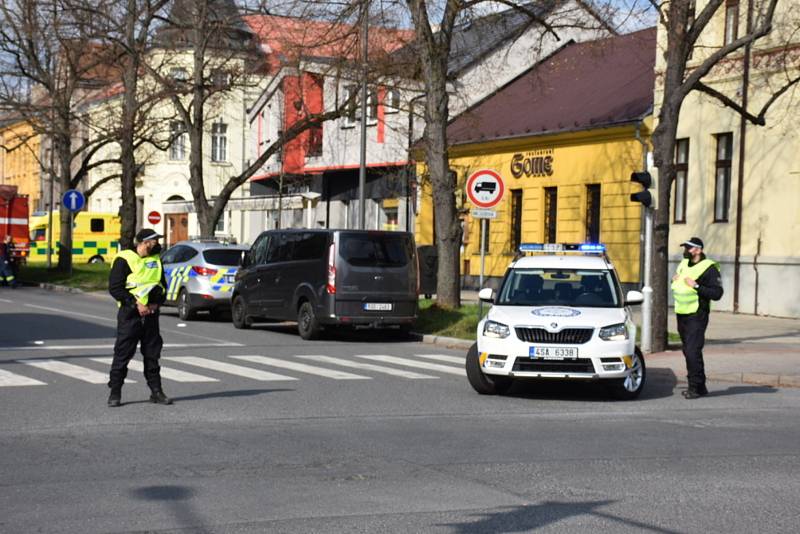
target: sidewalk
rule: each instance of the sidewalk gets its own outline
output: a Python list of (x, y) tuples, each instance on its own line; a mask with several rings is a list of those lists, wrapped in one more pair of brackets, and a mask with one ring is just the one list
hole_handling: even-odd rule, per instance
[[(720, 381), (755, 384), (777, 387), (800, 387), (800, 319), (777, 318), (725, 312), (712, 312), (706, 338), (704, 357), (707, 378), (712, 381)], [(684, 358), (679, 346), (675, 345), (672, 350), (648, 355), (646, 359), (649, 370), (660, 369), (671, 371), (681, 381), (685, 381), (686, 370)], [(462, 294), (462, 302), (477, 302), (477, 292), (464, 290)], [(678, 332), (674, 313), (669, 314), (668, 331)], [(641, 326), (640, 307), (634, 306), (635, 321)]]

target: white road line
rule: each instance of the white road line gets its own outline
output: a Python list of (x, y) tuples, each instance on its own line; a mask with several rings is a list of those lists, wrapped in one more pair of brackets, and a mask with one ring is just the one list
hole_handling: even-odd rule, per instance
[(309, 360), (314, 360), (334, 365), (377, 372), (410, 379), (438, 379), (439, 377), (427, 375), (386, 367), (343, 359), (320, 355), (297, 355), (296, 357)]
[(15, 301), (4, 299), (0, 299), (0, 302), (8, 303), (12, 303)]
[(288, 381), (297, 380), (296, 378), (272, 373), (260, 370), (204, 358), (188, 356), (180, 356), (176, 357), (161, 357), (165, 359), (229, 374), (240, 376), (260, 381)]
[[(56, 360), (16, 360), (20, 363), (70, 377), (75, 379), (94, 384), (107, 384), (110, 375), (87, 368)], [(126, 379), (125, 383), (135, 383), (136, 380)]]
[[(47, 345), (45, 339), (45, 344), (34, 346), (22, 346), (0, 347), (0, 351), (20, 351), (43, 350), (60, 350), (64, 351), (73, 350), (113, 350), (114, 344), (96, 345)], [(205, 343), (185, 344), (165, 343), (162, 348), (177, 348), (218, 347), (224, 347), (241, 346), (241, 344), (235, 343)]]
[(415, 354), (415, 356), (428, 359), (449, 363), (459, 364), (457, 365), (465, 365), (465, 356), (457, 356), (438, 354)]
[[(217, 379), (193, 373), (165, 367), (161, 366), (160, 374), (163, 379), (167, 379), (179, 382), (219, 382)], [(129, 369), (143, 373), (144, 369), (143, 362), (136, 360), (131, 360), (128, 365)], [(102, 363), (111, 364), (113, 358), (90, 358), (95, 361)]]
[(0, 387), (26, 386), (41, 385), (46, 385), (46, 383), (37, 380), (0, 369)]
[(356, 357), (376, 361), (412, 367), (419, 369), (424, 369), (442, 372), (461, 376), (465, 376), (466, 373), (464, 368), (459, 368), (416, 360), (384, 355), (353, 355)]
[(286, 369), (319, 376), (341, 380), (371, 379), (371, 377), (348, 373), (340, 371), (327, 369), (319, 367), (279, 359), (260, 356), (245, 355), (229, 356), (233, 358)]
[[(108, 322), (116, 323), (116, 318), (112, 318), (76, 312), (69, 310), (64, 310), (56, 308), (31, 304), (25, 304), (25, 306), (59, 313), (63, 316), (77, 316), (91, 318)], [(224, 344), (220, 344), (218, 339), (213, 338), (191, 333), (166, 329), (162, 328), (161, 331), (211, 341), (220, 346), (243, 346), (242, 344), (233, 342), (225, 342)]]

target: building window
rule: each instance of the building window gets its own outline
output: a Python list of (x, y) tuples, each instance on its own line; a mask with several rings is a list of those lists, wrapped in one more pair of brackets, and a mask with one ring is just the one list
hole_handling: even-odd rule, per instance
[(320, 125), (309, 128), (307, 157), (318, 157), (322, 156), (323, 148), (323, 127)]
[(360, 119), (358, 94), (359, 88), (357, 85), (349, 85), (345, 87), (345, 96), (346, 108), (345, 121), (347, 125), (353, 125)]
[(678, 139), (676, 143), (675, 169), (676, 173), (674, 195), (674, 206), (673, 223), (686, 223), (687, 184), (688, 170), (689, 146), (689, 139)]
[[(691, 0), (688, 7), (687, 23), (686, 30), (687, 35), (692, 28), (694, 24), (696, 16), (696, 0)], [(692, 59), (693, 53), (693, 47), (689, 49), (687, 59)]]
[(377, 95), (375, 90), (368, 90), (367, 97), (367, 118), (369, 122), (376, 122), (378, 114), (378, 102)]
[(547, 243), (555, 243), (557, 234), (557, 187), (548, 187), (544, 189), (545, 195), (545, 206), (544, 213), (545, 217), (544, 224), (544, 236)]
[(729, 206), (732, 160), (732, 141), (733, 137), (732, 133), (725, 133), (716, 135), (717, 144), (715, 172), (714, 222), (727, 222)]
[(400, 109), (401, 104), (400, 99), (400, 93), (398, 89), (388, 89), (385, 96), (385, 113), (387, 114), (398, 113)]
[(212, 142), (211, 159), (215, 162), (223, 162), (227, 161), (227, 124), (219, 122), (212, 124)]
[(171, 160), (184, 160), (186, 155), (186, 131), (184, 123), (181, 121), (174, 121), (170, 123), (170, 134), (171, 142), (169, 152), (169, 156)]
[(726, 45), (736, 40), (738, 36), (739, 6), (739, 0), (726, 0), (725, 19), (725, 27), (724, 44)]
[(585, 238), (588, 243), (600, 243), (600, 223), (601, 201), (601, 188), (600, 184), (587, 184), (586, 215), (586, 229)]
[(188, 72), (185, 68), (179, 67), (174, 67), (169, 70), (169, 75), (171, 79), (177, 82), (184, 82), (188, 81)]
[(211, 81), (213, 88), (220, 90), (227, 88), (230, 84), (230, 73), (222, 69), (214, 69), (211, 73)]
[(522, 211), (523, 189), (513, 189), (511, 192), (511, 235), (510, 237), (511, 251), (516, 252), (519, 248), (521, 242), (522, 228)]

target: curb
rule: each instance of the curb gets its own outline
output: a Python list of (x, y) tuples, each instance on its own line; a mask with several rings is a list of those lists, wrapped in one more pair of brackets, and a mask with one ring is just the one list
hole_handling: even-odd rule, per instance
[(88, 293), (81, 289), (48, 283), (38, 283), (37, 286), (45, 290), (61, 293), (74, 293), (81, 294)]
[(426, 335), (417, 334), (422, 342), (439, 346), (450, 348), (455, 348), (468, 350), (475, 342), (474, 341), (442, 336)]

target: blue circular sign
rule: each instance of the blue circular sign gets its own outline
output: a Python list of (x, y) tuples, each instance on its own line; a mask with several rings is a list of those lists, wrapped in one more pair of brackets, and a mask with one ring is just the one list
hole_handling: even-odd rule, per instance
[(74, 212), (80, 210), (84, 207), (86, 200), (84, 195), (79, 191), (72, 189), (65, 191), (62, 197), (62, 206), (69, 210)]

